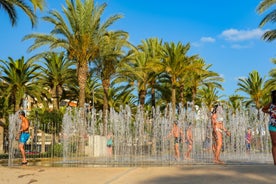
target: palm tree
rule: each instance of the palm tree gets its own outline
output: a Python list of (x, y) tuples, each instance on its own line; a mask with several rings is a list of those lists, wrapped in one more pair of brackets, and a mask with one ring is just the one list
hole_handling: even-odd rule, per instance
[(120, 60), (124, 56), (124, 52), (123, 48), (128, 45), (128, 33), (121, 31), (117, 31), (115, 32), (109, 32), (104, 35), (100, 41), (99, 48), (99, 54), (95, 60), (93, 64), (94, 64), (94, 70), (98, 75), (99, 73), (99, 78), (101, 79), (104, 92), (103, 101), (103, 132), (105, 136), (107, 134), (106, 130), (107, 120), (107, 114), (109, 107), (108, 108), (109, 98), (109, 89), (111, 81), (114, 76), (119, 65)]
[(142, 108), (144, 106), (146, 94), (147, 92), (147, 85), (149, 81), (149, 75), (151, 70), (152, 72), (152, 68), (147, 64), (149, 64), (147, 56), (144, 52), (137, 51), (132, 53), (134, 54), (132, 55), (133, 59), (127, 62), (120, 68), (120, 72), (130, 83), (137, 84), (138, 96), (139, 100), (139, 104)]
[(186, 72), (193, 68), (190, 62), (192, 61), (195, 56), (188, 57), (187, 54), (190, 48), (190, 44), (183, 45), (180, 41), (176, 44), (172, 42), (168, 43), (169, 42), (166, 42), (163, 47), (162, 55), (163, 59), (161, 63), (157, 63), (157, 70), (161, 70), (168, 74), (170, 81), (172, 91), (171, 92), (171, 99), (173, 114), (175, 113), (176, 103), (176, 90), (179, 85), (179, 78)]
[(200, 87), (205, 86), (213, 86), (214, 88), (223, 89), (221, 84), (219, 83), (224, 81), (224, 79), (217, 73), (209, 70), (212, 65), (207, 65), (203, 59), (197, 57), (192, 61), (194, 66), (190, 71), (186, 72), (184, 76), (183, 75), (184, 81), (180, 83), (185, 86), (191, 90), (192, 94), (192, 100), (193, 104), (195, 103), (195, 99), (197, 94), (197, 91)]
[(37, 22), (37, 18), (34, 12), (38, 7), (41, 10), (43, 10), (44, 4), (44, 0), (29, 0), (33, 6), (33, 10), (24, 0), (0, 0), (0, 9), (3, 9), (8, 15), (12, 24), (12, 26), (16, 25), (18, 17), (16, 9), (16, 7), (18, 7), (25, 12), (25, 13), (30, 19), (33, 27)]
[[(154, 62), (161, 62), (161, 56), (162, 44), (162, 40), (160, 40), (157, 38), (148, 38), (150, 39), (142, 40), (142, 42), (139, 46), (138, 44), (139, 51), (140, 50), (146, 54), (148, 59), (147, 64), (149, 66), (153, 65)], [(151, 106), (154, 107), (155, 107), (156, 103), (156, 94), (157, 80), (159, 73), (158, 73), (153, 70), (151, 70), (148, 75), (149, 75), (148, 88), (152, 89), (151, 90)], [(146, 97), (142, 97), (140, 98), (144, 98)]]
[(110, 17), (104, 22), (101, 17), (107, 5), (106, 3), (96, 7), (93, 0), (75, 0), (77, 1), (66, 0), (67, 7), (62, 9), (66, 19), (61, 16), (60, 13), (54, 10), (50, 11), (49, 16), (43, 17), (43, 20), (53, 25), (54, 29), (48, 34), (40, 34), (36, 33), (25, 36), (23, 40), (34, 39), (34, 44), (28, 49), (31, 51), (43, 46), (50, 46), (50, 49), (54, 49), (61, 48), (66, 50), (68, 55), (69, 59), (76, 61), (77, 65), (77, 73), (79, 89), (79, 101), (78, 106), (83, 108), (85, 101), (85, 87), (88, 74), (88, 63), (95, 60), (99, 56), (101, 40), (107, 33), (107, 28), (113, 24), (114, 22), (122, 17), (121, 15), (115, 15)]
[(244, 97), (243, 97), (239, 95), (233, 95), (229, 96), (228, 104), (232, 109), (234, 114), (236, 111), (236, 110), (240, 110), (242, 108), (242, 104)]
[(91, 71), (87, 81), (86, 90), (86, 102), (90, 104), (92, 108), (94, 108), (98, 110), (102, 110), (103, 98), (103, 93), (102, 84), (100, 83), (100, 79), (99, 79), (91, 74), (93, 74)]
[(51, 96), (53, 101), (53, 109), (55, 110), (59, 109), (59, 102), (62, 96), (64, 89), (66, 85), (69, 86), (73, 81), (76, 76), (75, 71), (72, 67), (75, 63), (72, 61), (67, 59), (64, 54), (63, 52), (59, 54), (54, 52), (49, 54), (44, 57), (43, 65), (41, 68), (41, 74), (39, 77), (39, 81), (43, 87), (50, 89)]
[(0, 77), (3, 81), (3, 84), (5, 88), (5, 90), (4, 94), (7, 101), (11, 98), (12, 103), (14, 106), (14, 112), (18, 111), (20, 109), (20, 105), (22, 105), (22, 101), (25, 96), (28, 95), (34, 98), (39, 98), (40, 94), (40, 90), (35, 80), (38, 75), (37, 71), (40, 67), (34, 64), (30, 61), (25, 62), (23, 57), (17, 60), (13, 60), (10, 56), (8, 61), (2, 60), (0, 60), (1, 64), (0, 67), (2, 70), (3, 75), (0, 76)]
[(209, 112), (211, 112), (211, 110), (214, 105), (215, 104), (219, 101), (220, 97), (218, 94), (218, 89), (211, 85), (207, 85), (205, 86), (199, 90), (198, 95), (198, 96), (201, 100), (203, 104), (205, 104), (208, 109)]
[(249, 74), (248, 78), (241, 78), (237, 80), (239, 81), (238, 84), (239, 88), (235, 91), (242, 91), (249, 95), (250, 96), (246, 99), (245, 100), (246, 106), (253, 104), (256, 108), (258, 111), (258, 118), (259, 116), (259, 110), (262, 106), (263, 104), (262, 99), (265, 95), (266, 90), (264, 87), (264, 78), (261, 77), (258, 72), (254, 70), (250, 73)]
[[(276, 0), (262, 0), (260, 4), (258, 5), (257, 10), (258, 13), (261, 14), (263, 13), (274, 5), (276, 4)], [(274, 23), (276, 18), (276, 9), (274, 9), (264, 17), (261, 21), (259, 25), (259, 27), (263, 27), (265, 24), (270, 23), (268, 22)], [(269, 41), (270, 42), (274, 40), (275, 40), (276, 36), (276, 31), (274, 28), (273, 30), (269, 30), (264, 33), (262, 37), (265, 41)]]

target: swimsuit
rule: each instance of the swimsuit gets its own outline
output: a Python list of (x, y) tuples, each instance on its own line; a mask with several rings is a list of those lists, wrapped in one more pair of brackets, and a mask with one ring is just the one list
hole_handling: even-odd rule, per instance
[(215, 131), (221, 132), (222, 134), (223, 130), (219, 128), (215, 128)]
[(214, 141), (218, 140), (217, 134), (215, 130), (213, 132), (212, 130), (213, 139)]
[(112, 139), (108, 139), (107, 143), (107, 147), (112, 147), (113, 142)]
[(188, 145), (192, 145), (192, 141), (188, 141), (187, 139), (186, 144)]
[(174, 144), (177, 144), (181, 142), (181, 138), (177, 137), (175, 137)]
[(251, 138), (251, 134), (249, 133), (247, 133), (245, 139), (246, 137), (246, 150), (250, 150), (251, 147), (250, 142)]
[(19, 141), (20, 143), (25, 144), (29, 138), (30, 136), (31, 135), (27, 132), (22, 132), (20, 136)]
[(276, 132), (276, 127), (272, 125), (269, 125), (269, 131)]
[(269, 131), (276, 132), (276, 106), (275, 104), (271, 104), (270, 107), (269, 111), (270, 113), (269, 129)]

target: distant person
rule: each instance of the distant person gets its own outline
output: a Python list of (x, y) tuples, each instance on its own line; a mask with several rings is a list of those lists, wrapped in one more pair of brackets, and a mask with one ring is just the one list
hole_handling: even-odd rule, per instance
[(222, 106), (218, 105), (215, 105), (212, 112), (211, 119), (212, 126), (213, 130), (212, 132), (213, 138), (213, 148), (214, 158), (213, 162), (217, 164), (224, 164), (224, 162), (220, 160), (220, 153), (222, 148), (223, 140), (223, 132), (224, 132), (229, 136), (230, 136), (230, 132), (226, 130), (226, 129), (223, 124), (223, 111)]
[(175, 160), (179, 161), (180, 159), (179, 144), (184, 140), (184, 136), (183, 132), (179, 126), (178, 127), (178, 122), (175, 120), (173, 124), (173, 126), (170, 132), (167, 137), (168, 138), (172, 136), (174, 137), (174, 145), (175, 157), (174, 155)]
[(262, 110), (264, 113), (268, 113), (270, 115), (269, 126), (269, 130), (271, 138), (272, 146), (272, 154), (274, 162), (274, 165), (276, 165), (276, 90), (273, 90), (271, 93), (271, 102), (263, 107)]
[(189, 160), (191, 159), (190, 156), (192, 150), (193, 144), (193, 138), (192, 127), (192, 123), (189, 123), (188, 128), (186, 130), (186, 134), (185, 132), (186, 138), (186, 140), (185, 141), (187, 145), (188, 146), (187, 151), (184, 156), (185, 159)]
[(207, 152), (209, 152), (210, 151), (212, 146), (211, 145), (211, 141), (210, 136), (206, 136), (206, 137), (203, 143), (203, 150)]
[(25, 151), (24, 146), (29, 138), (30, 137), (29, 130), (29, 122), (27, 118), (25, 117), (25, 113), (24, 111), (20, 111), (19, 113), (19, 117), (21, 120), (21, 124), (19, 140), (19, 146), (18, 146), (22, 156), (22, 165), (26, 165), (27, 163)]
[(251, 128), (248, 128), (246, 132), (245, 138), (246, 148), (246, 152), (249, 153), (250, 153), (251, 148), (251, 144), (252, 136)]
[(107, 148), (108, 156), (111, 157), (113, 153), (111, 152), (113, 152), (112, 148), (113, 144), (113, 133), (111, 132), (109, 132), (107, 136)]

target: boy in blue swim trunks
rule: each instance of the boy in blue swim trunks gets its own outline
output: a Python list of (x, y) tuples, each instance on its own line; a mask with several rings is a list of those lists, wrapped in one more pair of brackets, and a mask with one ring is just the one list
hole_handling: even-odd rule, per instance
[(19, 150), (21, 151), (22, 157), (22, 165), (26, 165), (27, 163), (25, 152), (24, 146), (27, 141), (28, 140), (30, 136), (29, 131), (29, 122), (27, 118), (25, 117), (25, 113), (24, 111), (20, 111), (19, 113), (19, 117), (21, 120), (20, 136), (19, 139)]
[(271, 103), (268, 104), (262, 108), (262, 110), (264, 113), (268, 113), (270, 115), (269, 126), (269, 130), (271, 138), (272, 146), (272, 152), (274, 163), (275, 166), (276, 164), (276, 90), (273, 90), (271, 93)]

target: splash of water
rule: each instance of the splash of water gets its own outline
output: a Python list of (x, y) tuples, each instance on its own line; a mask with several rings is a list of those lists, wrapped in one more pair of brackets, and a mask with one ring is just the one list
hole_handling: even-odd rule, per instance
[[(81, 164), (104, 165), (119, 166), (158, 165), (185, 164), (189, 163), (196, 164), (205, 164), (212, 163), (213, 155), (211, 145), (212, 145), (210, 113), (205, 106), (197, 107), (193, 111), (193, 106), (190, 102), (185, 106), (180, 105), (175, 117), (170, 105), (161, 111), (159, 107), (152, 108), (151, 112), (145, 111), (138, 108), (136, 112), (132, 112), (130, 106), (121, 107), (119, 113), (111, 108), (107, 116), (107, 130), (103, 131), (102, 117), (103, 117), (102, 111), (78, 109), (68, 108), (63, 118), (63, 122), (60, 142), (63, 146), (62, 159), (60, 164)], [(267, 126), (268, 116), (259, 112), (259, 117), (257, 116), (258, 111), (254, 109), (233, 111), (225, 108), (222, 114), (224, 122), (224, 126), (232, 132), (230, 137), (224, 136), (223, 143), (222, 158), (229, 163), (263, 163), (272, 162), (271, 151), (271, 144)], [(175, 118), (178, 120), (180, 127), (184, 132), (190, 122), (192, 123), (193, 138), (192, 160), (182, 160), (188, 146), (184, 143), (179, 144), (182, 162), (174, 162), (174, 142), (173, 138), (166, 139), (172, 127), (172, 123)], [(113, 132), (113, 156), (109, 157), (107, 153), (106, 143), (107, 139), (103, 132)], [(248, 127), (252, 128), (253, 136), (250, 153), (246, 152), (245, 139), (245, 134)], [(11, 123), (10, 128), (10, 140), (14, 139), (15, 123)], [(10, 122), (15, 122), (17, 118), (11, 116)]]

